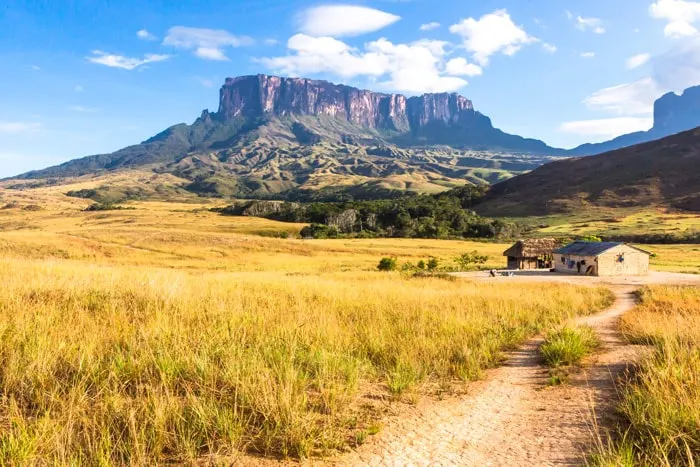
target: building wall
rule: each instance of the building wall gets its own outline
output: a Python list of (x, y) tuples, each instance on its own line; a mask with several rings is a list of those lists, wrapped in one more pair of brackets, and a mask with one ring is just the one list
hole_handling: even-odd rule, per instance
[[(578, 270), (575, 264), (579, 261), (585, 261), (586, 264), (581, 267), (581, 274), (585, 274), (589, 266), (594, 266), (593, 275), (598, 275), (598, 265), (596, 262), (596, 257), (592, 256), (569, 255), (555, 254), (554, 255), (554, 268), (556, 272), (574, 274), (578, 274)], [(573, 260), (573, 267), (569, 267), (570, 264)], [(562, 263), (562, 257), (566, 260)]]
[(533, 269), (537, 269), (538, 261), (537, 263), (537, 258), (526, 258), (508, 257), (508, 269), (515, 269), (524, 270)]
[[(599, 275), (604, 276), (628, 276), (647, 275), (649, 272), (649, 255), (626, 245), (622, 245), (605, 252), (598, 257)], [(621, 256), (624, 261), (618, 261)]]

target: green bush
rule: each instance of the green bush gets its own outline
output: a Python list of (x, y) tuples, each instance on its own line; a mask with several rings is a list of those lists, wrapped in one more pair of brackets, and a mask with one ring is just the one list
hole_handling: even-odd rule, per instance
[(393, 257), (385, 257), (380, 260), (380, 261), (377, 267), (378, 271), (395, 271), (397, 268), (397, 259)]
[(480, 255), (475, 249), (474, 251), (465, 253), (454, 259), (460, 270), (465, 271), (470, 269), (474, 266), (483, 264), (488, 261), (488, 255)]
[(432, 272), (437, 270), (439, 266), (439, 261), (438, 259), (434, 257), (430, 257), (427, 263), (427, 269)]

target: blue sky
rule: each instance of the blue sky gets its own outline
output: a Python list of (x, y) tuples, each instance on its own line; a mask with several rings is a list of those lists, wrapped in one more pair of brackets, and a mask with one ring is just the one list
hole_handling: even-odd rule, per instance
[(104, 1), (6, 0), (0, 4), (0, 178), (86, 155), (109, 152), (141, 141), (174, 124), (193, 121), (204, 108), (217, 110), (218, 88), (227, 76), (268, 73), (319, 78), (384, 92), (411, 94), (453, 90), (473, 100), (475, 108), (490, 116), (497, 127), (523, 136), (539, 138), (554, 146), (568, 147), (650, 127), (653, 100), (668, 91), (700, 83), (700, 45), (697, 38), (700, 25), (700, 2), (680, 0), (396, 0), (323, 3), (294, 0)]

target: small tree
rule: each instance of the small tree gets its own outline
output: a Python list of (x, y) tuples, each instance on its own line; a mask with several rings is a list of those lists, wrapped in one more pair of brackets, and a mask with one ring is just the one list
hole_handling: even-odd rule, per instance
[(602, 239), (599, 237), (595, 235), (588, 235), (580, 238), (579, 241), (592, 242), (602, 242)]
[(438, 269), (439, 265), (439, 261), (438, 259), (434, 257), (430, 257), (427, 263), (427, 269), (432, 272)]
[(425, 270), (426, 266), (426, 264), (424, 260), (419, 260), (417, 264), (418, 269)]
[(470, 269), (473, 265), (480, 265), (485, 263), (489, 260), (487, 255), (481, 255), (475, 250), (471, 252), (464, 253), (455, 259), (455, 261), (458, 265), (461, 270), (466, 270)]
[(380, 260), (380, 261), (377, 267), (378, 271), (392, 271), (396, 270), (397, 266), (397, 259), (394, 257), (385, 257)]

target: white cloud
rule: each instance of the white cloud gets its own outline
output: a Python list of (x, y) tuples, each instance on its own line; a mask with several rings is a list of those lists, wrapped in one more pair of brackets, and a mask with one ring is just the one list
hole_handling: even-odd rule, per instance
[(215, 84), (213, 80), (205, 78), (199, 77), (195, 77), (196, 80), (205, 87), (209, 88), (214, 87)]
[(222, 61), (228, 60), (223, 50), (227, 47), (238, 47), (252, 45), (254, 42), (252, 38), (245, 36), (236, 36), (224, 30), (218, 30), (202, 28), (193, 28), (181, 26), (176, 26), (169, 29), (167, 35), (163, 41), (163, 45), (171, 46), (187, 50), (194, 50), (194, 53), (197, 57), (209, 60)]
[(274, 46), (280, 43), (279, 42), (277, 39), (271, 38), (268, 38), (264, 39), (263, 43), (268, 46)]
[(82, 85), (76, 85), (74, 89), (76, 93), (77, 92), (81, 92), (85, 90), (84, 89)]
[(565, 10), (565, 14), (568, 20), (569, 18), (569, 20), (573, 19), (574, 16), (572, 12), (568, 10)]
[(552, 54), (556, 52), (558, 50), (556, 46), (552, 44), (548, 43), (542, 43), (542, 46), (544, 50), (548, 53)]
[(142, 29), (136, 32), (137, 37), (143, 40), (158, 40), (158, 38), (154, 35), (145, 29)]
[(693, 25), (693, 23), (700, 21), (700, 2), (680, 0), (657, 0), (649, 6), (649, 13), (651, 17), (658, 19), (664, 19), (668, 22), (664, 30), (665, 35), (673, 38), (677, 38), (695, 35), (698, 31)]
[(591, 31), (597, 34), (602, 34), (606, 32), (601, 19), (592, 17), (588, 18), (578, 16), (576, 19), (576, 27), (582, 31)]
[(580, 54), (581, 57), (586, 58), (593, 58), (596, 56), (595, 52), (584, 52)]
[(302, 12), (298, 17), (299, 31), (309, 36), (326, 36), (333, 37), (356, 36), (382, 29), (400, 20), (400, 17), (383, 11), (367, 7), (354, 5), (325, 5), (310, 8)]
[(110, 67), (132, 70), (145, 64), (167, 60), (172, 55), (154, 54), (146, 54), (143, 59), (122, 56), (120, 55), (111, 54), (98, 50), (94, 50), (91, 57), (85, 57), (89, 62), (104, 65)]
[(428, 31), (436, 29), (440, 27), (442, 25), (438, 22), (430, 22), (428, 23), (422, 24), (419, 29), (422, 31)]
[(483, 74), (483, 70), (480, 66), (473, 64), (469, 63), (465, 58), (460, 57), (449, 60), (446, 64), (445, 69), (446, 73), (453, 76), (479, 76)]
[(624, 134), (640, 131), (649, 130), (653, 124), (653, 119), (650, 117), (621, 117), (593, 120), (588, 120), (564, 122), (560, 126), (560, 131), (586, 136), (599, 137), (603, 140), (611, 139)]
[(650, 114), (653, 110), (653, 106), (654, 102), (659, 96), (662, 91), (657, 84), (652, 78), (645, 78), (634, 82), (602, 89), (585, 98), (583, 102), (589, 109), (605, 111), (619, 115), (633, 115)]
[(647, 53), (639, 54), (631, 57), (626, 60), (626, 67), (629, 69), (634, 69), (644, 65), (651, 59), (651, 55)]
[(290, 75), (305, 75), (321, 73), (327, 73), (347, 79), (363, 75), (377, 80), (381, 86), (388, 89), (412, 92), (441, 92), (454, 91), (466, 85), (468, 81), (453, 75), (457, 72), (471, 76), (476, 75), (478, 67), (471, 66), (464, 60), (452, 59), (449, 71), (444, 63), (446, 41), (423, 40), (407, 44), (395, 44), (383, 38), (364, 45), (364, 50), (358, 50), (339, 40), (331, 37), (313, 37), (303, 34), (297, 34), (289, 39), (287, 46), (291, 53), (285, 56), (256, 59), (271, 70)]
[(535, 37), (530, 36), (523, 28), (515, 24), (506, 10), (498, 10), (491, 13), (484, 15), (478, 20), (471, 17), (449, 27), (450, 32), (462, 36), (464, 47), (472, 53), (475, 61), (483, 66), (487, 65), (491, 56), (495, 54), (500, 53), (511, 56), (518, 52), (523, 46), (538, 41)]
[(73, 105), (68, 107), (68, 109), (76, 112), (85, 113), (92, 113), (97, 111), (97, 109), (88, 107), (86, 107), (79, 105)]
[(40, 71), (41, 69), (42, 68), (36, 65), (34, 65), (30, 68), (35, 71)]
[(652, 58), (651, 60), (654, 78), (662, 89), (677, 91), (681, 91), (689, 87), (700, 84), (700, 35), (674, 43), (674, 46), (666, 52)]
[(40, 123), (32, 122), (0, 122), (0, 133), (8, 133), (13, 134), (22, 133), (26, 132), (33, 131), (40, 129), (42, 125)]

